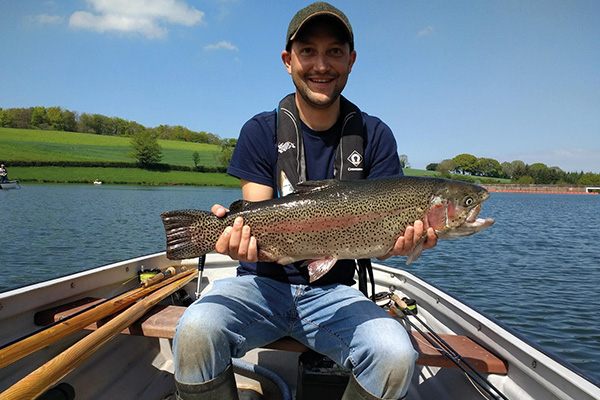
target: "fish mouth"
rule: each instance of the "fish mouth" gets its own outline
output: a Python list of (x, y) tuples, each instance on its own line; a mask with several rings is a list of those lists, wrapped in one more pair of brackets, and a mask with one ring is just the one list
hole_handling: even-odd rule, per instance
[(466, 223), (471, 223), (475, 222), (480, 211), (482, 206), (483, 205), (479, 204), (478, 205), (469, 211), (466, 218)]
[(463, 237), (472, 235), (492, 225), (495, 221), (494, 219), (478, 218), (478, 215), (481, 209), (481, 204), (478, 205), (469, 210), (463, 223), (459, 226), (452, 229), (441, 231), (436, 231), (439, 238), (444, 239)]

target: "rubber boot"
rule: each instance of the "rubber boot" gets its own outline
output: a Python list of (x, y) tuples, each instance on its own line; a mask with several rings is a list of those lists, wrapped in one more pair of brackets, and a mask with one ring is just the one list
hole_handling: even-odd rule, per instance
[(175, 381), (177, 390), (176, 396), (177, 400), (238, 400), (238, 395), (233, 368), (231, 363), (224, 372), (211, 380), (198, 384), (188, 384)]
[(358, 382), (353, 374), (351, 374), (348, 384), (341, 400), (383, 400), (383, 399), (374, 395), (368, 391)]

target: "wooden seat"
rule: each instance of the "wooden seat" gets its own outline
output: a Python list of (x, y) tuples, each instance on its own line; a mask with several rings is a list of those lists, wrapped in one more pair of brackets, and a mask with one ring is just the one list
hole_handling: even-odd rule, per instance
[[(173, 339), (177, 323), (185, 311), (185, 307), (169, 305), (157, 305), (139, 320), (122, 332), (124, 334), (140, 335), (149, 337)], [(456, 335), (439, 335), (480, 373), (507, 374), (507, 366), (504, 361), (466, 336)], [(417, 364), (422, 365), (446, 368), (458, 368), (452, 361), (430, 345), (419, 333), (410, 331), (409, 334), (414, 347), (419, 354)], [(80, 311), (101, 300), (95, 299), (84, 299), (88, 301), (80, 301), (38, 312), (34, 318), (37, 325), (47, 325)], [(271, 349), (299, 352), (308, 351), (310, 349), (291, 337), (285, 337), (263, 347)], [(109, 320), (105, 319), (84, 328), (90, 330), (94, 330)]]

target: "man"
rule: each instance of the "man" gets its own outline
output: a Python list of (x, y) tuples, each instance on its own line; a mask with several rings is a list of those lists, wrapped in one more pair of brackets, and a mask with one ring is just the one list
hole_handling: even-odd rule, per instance
[(8, 182), (7, 173), (7, 171), (3, 163), (0, 166), (0, 183), (4, 183)]
[[(400, 398), (405, 396), (414, 366), (416, 354), (403, 327), (353, 287), (354, 260), (340, 260), (327, 274), (310, 285), (306, 268), (297, 263), (284, 266), (273, 263), (259, 262), (256, 242), (240, 217), (231, 227), (226, 228), (216, 245), (216, 250), (240, 261), (238, 277), (217, 281), (209, 292), (188, 308), (178, 325), (174, 342), (175, 374), (179, 397), (183, 399), (237, 398), (230, 358), (242, 357), (248, 350), (265, 345), (285, 336), (290, 336), (353, 371), (344, 399)], [(277, 110), (258, 114), (246, 123), (242, 129), (228, 172), (241, 179), (243, 199), (250, 201), (260, 201), (289, 193), (291, 188), (305, 180), (373, 178), (401, 174), (395, 140), (389, 128), (378, 119), (363, 113), (341, 96), (356, 58), (352, 28), (347, 18), (341, 11), (326, 3), (315, 3), (298, 12), (290, 22), (282, 60), (296, 87), (295, 94), (283, 98)], [(389, 255), (407, 255), (425, 231), (427, 237), (424, 248), (434, 247), (437, 240), (433, 229), (425, 230), (419, 220), (413, 227), (408, 227)], [(212, 211), (218, 216), (225, 215), (226, 209), (216, 204)]]

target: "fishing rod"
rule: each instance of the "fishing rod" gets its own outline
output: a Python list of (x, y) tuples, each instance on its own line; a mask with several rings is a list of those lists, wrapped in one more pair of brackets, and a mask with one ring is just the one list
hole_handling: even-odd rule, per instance
[[(419, 333), (437, 350), (442, 354), (448, 358), (458, 367), (474, 382), (483, 390), (494, 399), (498, 400), (501, 398), (505, 400), (509, 400), (505, 395), (480, 373), (453, 348), (430, 327), (417, 315), (417, 313), (395, 294), (391, 294), (390, 297), (396, 307), (392, 306), (390, 309), (394, 311), (397, 315), (403, 318)], [(412, 316), (423, 326), (429, 331), (429, 334), (425, 333), (418, 326), (408, 319), (408, 315)], [(494, 394), (492, 390), (496, 392), (498, 395)]]

